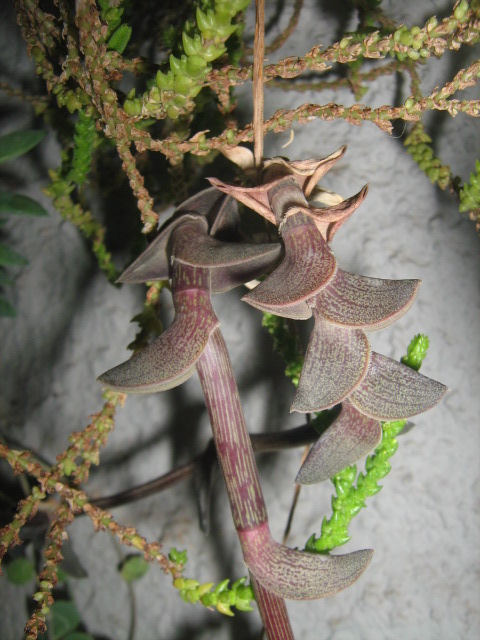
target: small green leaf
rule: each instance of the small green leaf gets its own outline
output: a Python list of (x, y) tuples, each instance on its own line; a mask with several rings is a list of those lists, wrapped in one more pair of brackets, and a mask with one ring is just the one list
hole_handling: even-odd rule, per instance
[(17, 266), (29, 264), (27, 260), (17, 252), (7, 245), (0, 242), (0, 265), (11, 266)]
[(52, 636), (52, 640), (62, 640), (66, 634), (74, 631), (80, 622), (81, 619), (75, 605), (72, 601), (64, 600), (57, 600), (50, 608)]
[(2, 267), (0, 267), (0, 287), (3, 287), (8, 286), (12, 284), (12, 280), (9, 276), (6, 270)]
[(23, 195), (0, 191), (0, 214), (39, 216), (46, 216), (48, 213), (43, 206), (29, 197)]
[[(36, 573), (32, 562), (28, 558), (20, 557), (7, 564), (6, 571), (7, 578), (12, 584), (21, 585), (27, 583), (34, 579)], [(1, 304), (1, 298), (0, 300), (0, 306)]]
[(149, 563), (145, 560), (143, 556), (137, 555), (131, 555), (125, 559), (120, 568), (120, 573), (123, 579), (128, 583), (132, 582), (139, 579), (145, 575), (149, 568)]
[(123, 53), (130, 39), (132, 33), (132, 29), (129, 25), (123, 24), (116, 30), (110, 38), (107, 45), (108, 49), (114, 50), (120, 54)]
[(42, 141), (46, 135), (46, 131), (34, 130), (26, 130), (24, 131), (16, 131), (0, 137), (0, 162), (4, 162), (10, 159), (26, 153)]
[(9, 301), (2, 296), (0, 296), (0, 317), (16, 317), (16, 311)]

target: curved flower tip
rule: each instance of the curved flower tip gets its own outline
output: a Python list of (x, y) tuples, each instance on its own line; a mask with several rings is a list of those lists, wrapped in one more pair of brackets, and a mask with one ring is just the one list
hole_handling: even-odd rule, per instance
[(340, 203), (324, 208), (319, 208), (309, 207), (310, 214), (314, 219), (318, 229), (327, 242), (331, 242), (335, 234), (346, 221), (356, 210), (362, 203), (366, 197), (368, 192), (368, 185), (365, 185), (358, 193), (351, 197), (341, 201)]
[(181, 203), (172, 216), (164, 225), (155, 239), (142, 253), (123, 273), (116, 282), (127, 284), (143, 283), (149, 281), (170, 279), (170, 264), (168, 256), (168, 244), (172, 233), (178, 225), (190, 220), (194, 220), (203, 225), (206, 232), (210, 225), (212, 234), (227, 227), (230, 228), (237, 218), (237, 203), (232, 199), (228, 199), (215, 188), (211, 187), (198, 193)]
[(254, 529), (241, 531), (239, 535), (245, 561), (249, 569), (261, 585), (280, 597), (299, 600), (321, 598), (333, 595), (350, 585), (359, 578), (368, 565), (373, 555), (373, 550), (362, 550), (343, 555), (333, 556), (298, 551), (277, 543), (272, 538), (266, 522)]
[[(289, 163), (296, 180), (307, 198), (310, 196), (316, 185), (321, 179), (343, 156), (346, 152), (348, 146), (344, 145), (328, 156), (320, 160), (293, 161)], [(302, 182), (302, 178), (307, 172), (308, 178)]]
[(336, 261), (325, 241), (319, 233), (311, 219), (302, 212), (287, 218), (282, 230), (282, 235), (285, 251), (285, 257), (278, 267), (262, 282), (242, 299), (256, 308), (285, 317), (297, 319), (306, 319), (311, 317), (312, 313), (307, 301), (325, 286), (333, 277), (337, 268)]
[(317, 295), (314, 302), (315, 308), (322, 317), (330, 322), (352, 328), (362, 328), (367, 331), (379, 330), (394, 322), (408, 310), (416, 297), (421, 281), (417, 280), (391, 280), (372, 278), (348, 273), (338, 269), (334, 277)]
[(370, 348), (368, 340), (364, 332), (358, 329), (349, 329), (326, 322), (316, 314), (315, 325), (311, 335), (297, 389), (290, 411), (307, 412), (318, 411), (332, 407), (347, 398), (361, 382), (366, 375), (370, 357)]
[(378, 444), (382, 437), (382, 429), (379, 421), (363, 415), (346, 401), (342, 405), (341, 412), (334, 422), (320, 437), (313, 445), (297, 475), (296, 482), (303, 484), (311, 484), (324, 481), (332, 477), (346, 467), (353, 464), (373, 450)]
[(177, 277), (177, 289), (174, 294), (175, 318), (171, 326), (147, 347), (125, 362), (111, 369), (99, 376), (98, 381), (107, 387), (120, 392), (136, 394), (164, 391), (179, 385), (193, 374), (196, 364), (203, 352), (212, 333), (219, 324), (212, 308), (208, 288), (208, 272), (184, 266)]
[(358, 387), (349, 397), (349, 401), (362, 413), (370, 417), (381, 420), (395, 420), (408, 418), (428, 410), (437, 404), (448, 390), (446, 386), (421, 374), (410, 368), (378, 353), (372, 352), (370, 364), (367, 374)]

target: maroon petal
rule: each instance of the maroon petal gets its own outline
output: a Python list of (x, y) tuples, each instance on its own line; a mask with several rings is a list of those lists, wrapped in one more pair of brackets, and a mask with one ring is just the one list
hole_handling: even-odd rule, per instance
[(359, 411), (368, 416), (380, 420), (393, 420), (404, 419), (421, 413), (431, 408), (438, 403), (448, 390), (446, 386), (425, 376), (394, 360), (372, 351), (370, 364), (367, 374), (361, 383), (348, 399)]
[(406, 312), (414, 300), (421, 282), (417, 280), (391, 280), (372, 278), (348, 273), (338, 269), (333, 279), (317, 295), (315, 301), (315, 307), (322, 316), (327, 320), (334, 323), (350, 327), (361, 327), (365, 330), (377, 330), (385, 327), (394, 322)]
[(291, 407), (291, 411), (305, 412), (318, 411), (331, 407), (341, 402), (358, 387), (367, 372), (370, 354), (370, 348), (367, 337), (363, 331), (358, 329), (349, 329), (328, 323), (317, 316), (315, 320), (315, 325), (311, 335), (299, 381), (298, 388)]
[(235, 185), (229, 185), (215, 178), (208, 178), (209, 182), (220, 191), (234, 198), (243, 204), (261, 215), (273, 224), (276, 224), (275, 218), (271, 210), (268, 198), (268, 192), (271, 187), (271, 183), (260, 185), (253, 187), (242, 187)]
[(310, 298), (323, 288), (334, 276), (336, 268), (336, 260), (322, 237), (318, 232), (313, 222), (302, 212), (287, 218), (283, 227), (282, 236), (285, 248), (285, 257), (278, 267), (262, 282), (248, 294), (243, 297), (244, 301), (259, 309), (285, 317), (300, 319), (305, 319), (311, 317), (311, 311), (306, 302)]
[(367, 184), (358, 193), (351, 197), (342, 201), (338, 204), (323, 208), (318, 208), (310, 207), (310, 214), (315, 220), (318, 229), (329, 243), (335, 234), (344, 223), (355, 211), (360, 205), (366, 197), (368, 190)]
[(344, 146), (327, 157), (320, 160), (309, 160), (291, 161), (288, 164), (292, 171), (297, 182), (302, 189), (306, 197), (308, 198), (315, 186), (324, 175), (333, 167), (336, 162), (342, 158), (346, 151), (347, 147)]
[(304, 484), (311, 484), (324, 481), (332, 477), (346, 467), (355, 463), (375, 448), (382, 438), (382, 429), (379, 421), (365, 416), (349, 404), (347, 399), (342, 405), (342, 409), (336, 420), (320, 437), (313, 445), (296, 478), (296, 482)]
[(210, 224), (212, 234), (232, 225), (237, 213), (237, 206), (235, 201), (226, 197), (216, 189), (212, 187), (198, 193), (181, 203), (173, 215), (164, 225), (155, 239), (143, 252), (124, 272), (119, 278), (118, 282), (131, 284), (159, 280), (167, 280), (170, 276), (170, 265), (167, 248), (172, 233), (176, 227), (186, 221), (197, 220), (207, 230)]
[(179, 267), (176, 279), (176, 291), (174, 296), (175, 318), (171, 326), (147, 347), (125, 362), (109, 370), (97, 378), (103, 385), (114, 390), (126, 393), (150, 393), (167, 390), (180, 384), (189, 378), (195, 370), (195, 365), (204, 350), (213, 331), (219, 324), (212, 307), (208, 288), (209, 272), (199, 269)]
[(206, 219), (197, 215), (185, 213), (181, 217), (169, 220), (167, 224), (157, 237), (123, 273), (116, 282), (127, 284), (135, 284), (158, 280), (168, 280), (170, 277), (170, 263), (168, 255), (167, 248), (172, 232), (178, 225), (183, 223), (188, 220), (198, 220), (203, 226), (206, 232), (208, 224)]
[(362, 573), (369, 563), (373, 554), (373, 550), (362, 550), (343, 555), (334, 556), (298, 551), (278, 543), (272, 539), (267, 522), (255, 528), (238, 532), (242, 546), (244, 559), (249, 569), (261, 585), (276, 595), (291, 599), (313, 599), (331, 596), (352, 584)]
[(177, 226), (172, 235), (171, 251), (177, 262), (209, 269), (211, 280), (210, 284), (212, 293), (220, 293), (231, 289), (255, 278), (263, 273), (276, 262), (280, 254), (281, 248), (280, 243), (262, 244), (253, 244), (230, 242), (223, 242), (209, 236), (202, 225), (202, 218), (186, 220), (182, 225)]

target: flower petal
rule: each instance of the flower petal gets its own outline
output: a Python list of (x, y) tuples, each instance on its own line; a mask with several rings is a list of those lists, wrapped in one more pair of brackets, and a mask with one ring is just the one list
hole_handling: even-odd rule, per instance
[(358, 579), (369, 563), (373, 554), (373, 550), (363, 550), (336, 556), (310, 553), (292, 549), (273, 540), (266, 522), (256, 528), (240, 531), (239, 535), (246, 564), (259, 583), (274, 594), (291, 599), (314, 599), (330, 596), (349, 586)]
[(299, 381), (298, 388), (291, 407), (291, 411), (305, 412), (318, 411), (331, 407), (345, 399), (360, 384), (367, 372), (370, 354), (370, 348), (367, 337), (363, 331), (358, 329), (349, 329), (328, 323), (316, 315), (314, 328), (311, 335)]
[(382, 438), (382, 429), (379, 421), (368, 417), (362, 414), (346, 401), (345, 401), (338, 417), (313, 445), (297, 475), (296, 482), (304, 484), (311, 484), (324, 481), (332, 477), (346, 467), (353, 464), (366, 455), (376, 447)]
[(348, 399), (359, 411), (368, 416), (381, 420), (393, 420), (404, 419), (421, 413), (431, 408), (438, 403), (448, 390), (446, 386), (425, 376), (394, 360), (372, 351), (370, 364), (367, 374), (361, 383)]
[(186, 221), (174, 229), (172, 236), (172, 254), (177, 262), (210, 269), (210, 284), (212, 293), (220, 293), (231, 289), (251, 280), (264, 272), (273, 265), (280, 255), (281, 247), (280, 243), (262, 244), (254, 244), (231, 242), (222, 242), (208, 235), (202, 225), (202, 219), (197, 217)]
[(169, 220), (166, 225), (157, 237), (151, 243), (122, 274), (118, 279), (117, 282), (125, 284), (135, 284), (158, 280), (168, 280), (170, 277), (170, 263), (167, 252), (167, 247), (172, 231), (180, 224), (188, 220), (199, 219), (207, 230), (207, 220), (197, 215), (189, 214), (185, 214), (178, 218)]
[(102, 374), (98, 379), (104, 386), (120, 392), (136, 394), (164, 391), (179, 385), (190, 377), (195, 370), (195, 365), (205, 348), (212, 333), (219, 324), (212, 307), (208, 287), (208, 271), (177, 265), (178, 274), (174, 274), (177, 285), (174, 290), (175, 319), (169, 328), (142, 351), (135, 354), (132, 358)]
[(372, 278), (348, 273), (338, 269), (333, 279), (317, 295), (315, 299), (315, 307), (321, 316), (333, 323), (351, 327), (359, 327), (371, 331), (383, 328), (394, 322), (406, 312), (414, 301), (421, 282), (417, 280), (391, 280)]
[(282, 236), (285, 248), (285, 257), (278, 267), (262, 282), (242, 299), (255, 307), (285, 317), (300, 319), (305, 319), (311, 317), (311, 311), (306, 302), (326, 285), (334, 276), (336, 268), (336, 260), (322, 237), (318, 232), (313, 222), (303, 212), (287, 218), (283, 227)]
[(172, 216), (163, 226), (158, 235), (142, 253), (123, 273), (116, 282), (132, 284), (158, 280), (167, 280), (170, 276), (170, 263), (167, 251), (167, 246), (173, 231), (178, 225), (188, 220), (199, 220), (206, 230), (208, 226), (212, 227), (211, 234), (215, 233), (226, 226), (230, 227), (236, 215), (236, 201), (227, 198), (216, 189), (212, 187), (198, 193), (181, 203)]
[(329, 207), (321, 208), (310, 207), (310, 214), (314, 219), (319, 230), (329, 243), (335, 234), (344, 223), (355, 211), (360, 205), (366, 197), (368, 190), (368, 185), (365, 185), (358, 193), (351, 197), (344, 200), (338, 204)]
[(275, 218), (271, 210), (268, 198), (268, 191), (271, 187), (272, 183), (250, 187), (242, 187), (235, 185), (229, 185), (215, 178), (207, 178), (212, 185), (219, 190), (224, 193), (231, 196), (249, 208), (257, 212), (273, 224), (276, 224)]
[(292, 173), (297, 183), (308, 198), (315, 186), (322, 177), (333, 167), (336, 162), (342, 158), (347, 149), (345, 145), (324, 159), (311, 159), (295, 161), (286, 161), (281, 158), (275, 158), (265, 161), (265, 167), (269, 167), (272, 164), (280, 162), (285, 163)]

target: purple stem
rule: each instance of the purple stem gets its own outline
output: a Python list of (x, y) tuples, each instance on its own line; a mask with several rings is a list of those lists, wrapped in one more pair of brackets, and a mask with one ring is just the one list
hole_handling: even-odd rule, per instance
[(221, 331), (217, 328), (211, 335), (207, 345), (197, 363), (197, 369), (205, 397), (206, 404), (210, 419), (218, 457), (225, 481), (235, 527), (237, 530), (252, 529), (267, 521), (267, 514), (252, 446), (246, 425), (235, 379), (226, 346)]
[[(241, 533), (267, 524), (267, 513), (261, 487), (253, 450), (247, 429), (235, 379), (226, 346), (221, 331), (217, 328), (213, 332), (204, 351), (196, 365), (204, 394), (217, 450), (217, 454), (227, 489), (234, 525), (243, 543)], [(252, 584), (265, 630), (270, 640), (294, 640), (284, 599), (269, 592), (250, 575)]]

